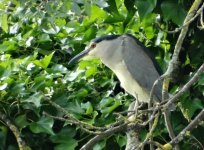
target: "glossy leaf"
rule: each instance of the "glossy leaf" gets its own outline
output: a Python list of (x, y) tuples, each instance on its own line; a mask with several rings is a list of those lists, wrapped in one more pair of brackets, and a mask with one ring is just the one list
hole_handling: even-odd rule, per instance
[(165, 18), (165, 20), (172, 20), (175, 24), (180, 25), (182, 25), (185, 17), (187, 13), (186, 12), (184, 8), (178, 4), (173, 1), (169, 0), (162, 2), (161, 7), (163, 13)]
[(136, 0), (135, 3), (135, 4), (138, 9), (139, 15), (142, 20), (145, 16), (146, 16), (151, 13), (156, 6), (157, 2), (157, 0), (147, 0), (139, 1), (141, 0)]
[(50, 63), (51, 60), (53, 56), (54, 52), (53, 51), (50, 55), (46, 56), (42, 59), (41, 60), (37, 60), (33, 61), (33, 63), (40, 67), (43, 67), (41, 68), (46, 69)]
[(29, 127), (30, 127), (30, 130), (34, 133), (46, 133), (52, 135), (54, 135), (54, 131), (53, 133), (52, 128), (54, 122), (52, 118), (45, 117), (41, 117), (43, 118), (40, 118), (40, 120), (36, 122), (32, 122)]
[(2, 14), (1, 19), (1, 23), (0, 24), (4, 32), (8, 33), (8, 20), (7, 22), (8, 18), (8, 15), (6, 14)]

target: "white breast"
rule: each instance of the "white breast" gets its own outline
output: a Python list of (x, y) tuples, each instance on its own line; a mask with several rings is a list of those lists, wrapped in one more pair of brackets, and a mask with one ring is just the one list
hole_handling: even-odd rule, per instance
[(120, 81), (121, 83), (121, 87), (123, 87), (128, 93), (132, 95), (133, 95), (136, 99), (137, 97), (140, 102), (148, 102), (149, 100), (149, 92), (147, 92), (144, 88), (143, 90), (134, 78), (133, 78), (127, 69), (126, 65), (125, 65), (124, 61), (122, 61), (120, 62), (112, 68), (113, 71), (116, 75)]

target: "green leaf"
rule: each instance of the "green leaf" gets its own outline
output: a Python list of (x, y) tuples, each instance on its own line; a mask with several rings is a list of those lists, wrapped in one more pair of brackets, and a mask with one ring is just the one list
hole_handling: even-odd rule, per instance
[(95, 37), (96, 35), (97, 30), (95, 26), (93, 26), (89, 28), (85, 33), (82, 41), (89, 41)]
[(79, 98), (82, 98), (87, 96), (88, 94), (88, 93), (87, 89), (83, 88), (79, 89), (81, 90), (78, 90), (75, 96)]
[(27, 120), (25, 113), (24, 115), (17, 116), (15, 119), (15, 121), (16, 125), (22, 129), (23, 128), (24, 128), (30, 124)]
[(85, 0), (84, 6), (85, 10), (85, 12), (89, 18), (91, 15), (91, 4), (90, 0)]
[(17, 46), (15, 41), (4, 41), (3, 44), (0, 44), (0, 52), (14, 51), (17, 50)]
[(187, 13), (185, 9), (180, 5), (179, 6), (178, 2), (170, 0), (165, 0), (167, 1), (162, 2), (161, 6), (161, 10), (162, 10), (164, 16), (164, 20), (172, 20), (175, 24), (180, 25), (182, 25)]
[(75, 148), (78, 144), (76, 140), (72, 139), (70, 139), (68, 138), (66, 143), (60, 144), (59, 144), (53, 148), (55, 149), (53, 150), (75, 150)]
[(107, 106), (108, 106), (114, 102), (114, 99), (109, 97), (110, 98), (104, 98), (100, 101), (99, 106), (99, 108), (103, 108)]
[(93, 112), (93, 108), (91, 103), (89, 102), (85, 102), (87, 103), (82, 103), (81, 106), (82, 108), (86, 109), (86, 110), (85, 114), (88, 115), (92, 114)]
[(136, 0), (135, 3), (136, 7), (137, 5), (139, 15), (141, 19), (141, 20), (146, 16), (151, 13), (156, 6), (157, 0), (141, 0), (143, 1), (139, 0)]
[(201, 74), (201, 75), (198, 81), (198, 85), (202, 85), (203, 87), (204, 83), (204, 74)]
[(76, 129), (68, 126), (67, 126), (63, 128), (62, 129), (59, 133), (58, 133), (54, 135), (53, 135), (49, 138), (55, 143), (66, 143), (70, 140), (67, 139), (73, 139), (73, 138), (76, 134)]
[(104, 148), (106, 144), (106, 140), (102, 140), (104, 141), (101, 141), (94, 145), (93, 150), (103, 150), (103, 148)]
[(116, 135), (115, 138), (116, 136), (116, 140), (120, 147), (121, 148), (126, 145), (127, 141), (126, 137), (121, 135)]
[(38, 93), (35, 93), (28, 98), (24, 100), (21, 101), (24, 102), (29, 102), (34, 104), (37, 108), (41, 106), (41, 99), (45, 96), (40, 92), (36, 92)]
[(0, 91), (3, 90), (5, 90), (7, 88), (8, 84), (7, 83), (3, 83), (5, 84), (0, 85)]
[(93, 67), (89, 67), (86, 71), (85, 74), (86, 78), (91, 77), (89, 76), (94, 76), (97, 72), (98, 71), (96, 66), (91, 66)]
[(44, 34), (39, 35), (38, 40), (39, 43), (43, 42), (41, 43), (46, 42), (52, 41), (50, 38), (49, 34), (44, 33)]
[(71, 138), (77, 133), (74, 131), (77, 131), (73, 128), (64, 128), (60, 131), (61, 132), (51, 137), (51, 140), (55, 143), (61, 143), (54, 147), (56, 148), (53, 149), (58, 150), (75, 150), (75, 148), (78, 144), (78, 143), (75, 139)]
[(34, 133), (45, 133), (49, 134), (54, 135), (54, 132), (52, 131), (52, 127), (54, 123), (53, 119), (51, 118), (46, 117), (42, 117), (38, 122), (34, 122), (29, 125), (31, 126), (29, 126), (31, 131)]
[(124, 3), (125, 6), (127, 10), (128, 11), (127, 16), (124, 22), (123, 21), (123, 26), (126, 27), (127, 25), (131, 20), (135, 14), (136, 10), (134, 6), (135, 1), (133, 0), (125, 0)]
[(55, 20), (56, 25), (60, 27), (62, 27), (66, 25), (66, 20), (64, 19), (59, 18)]
[(60, 64), (56, 64), (54, 65), (53, 65), (51, 69), (52, 69), (52, 72), (58, 73), (56, 72), (63, 73), (67, 73), (68, 69), (62, 65)]
[(108, 7), (104, 9), (110, 13), (112, 13), (114, 15), (119, 15), (118, 8), (117, 8), (115, 0), (109, 0), (111, 1), (107, 1), (108, 5)]
[(145, 28), (146, 37), (149, 39), (150, 39), (154, 38), (155, 34), (154, 32), (154, 28), (151, 26)]
[(12, 93), (10, 94), (15, 95), (22, 94), (25, 90), (25, 86), (24, 85), (26, 84), (22, 83), (18, 83), (14, 85), (11, 89)]
[(46, 69), (50, 63), (51, 60), (53, 56), (54, 52), (51, 53), (51, 54), (47, 56), (47, 55), (42, 59), (41, 60), (37, 60), (33, 61), (34, 64), (38, 66), (44, 68), (42, 69)]
[(81, 70), (77, 70), (74, 72), (69, 73), (65, 76), (65, 80), (69, 81), (73, 81), (80, 75), (85, 71)]
[(0, 149), (3, 149), (1, 150), (5, 149), (6, 143), (8, 132), (8, 128), (5, 126), (0, 126)]
[(71, 10), (76, 13), (76, 14), (80, 16), (81, 14), (81, 10), (78, 4), (74, 1), (72, 2), (71, 3)]
[(119, 106), (121, 105), (121, 102), (119, 100), (115, 100), (113, 104), (112, 105), (108, 107), (103, 107), (105, 108), (101, 109), (101, 111), (104, 117), (106, 117), (112, 112)]
[(196, 99), (183, 98), (185, 99), (182, 99), (181, 103), (180, 101), (178, 105), (182, 112), (184, 117), (185, 117), (190, 123), (191, 119), (196, 111), (204, 108), (204, 107), (200, 99), (194, 98)]
[(84, 112), (83, 108), (82, 110), (80, 103), (79, 105), (79, 101), (75, 100), (74, 102), (68, 102), (66, 108), (67, 110), (73, 113), (78, 114), (83, 114)]
[(91, 16), (90, 21), (93, 21), (101, 19), (105, 19), (107, 17), (107, 13), (103, 10), (97, 6), (96, 5), (92, 5), (91, 10)]
[(4, 32), (8, 33), (8, 20), (7, 22), (8, 18), (8, 15), (4, 13), (3, 15), (2, 13), (1, 20), (1, 26)]

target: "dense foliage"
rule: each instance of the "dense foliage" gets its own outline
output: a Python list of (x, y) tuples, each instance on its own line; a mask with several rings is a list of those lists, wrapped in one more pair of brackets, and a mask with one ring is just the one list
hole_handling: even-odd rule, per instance
[[(78, 65), (67, 65), (70, 58), (84, 49), (87, 43), (92, 39), (99, 36), (110, 34), (119, 34), (130, 33), (136, 37), (155, 54), (156, 59), (164, 72), (166, 69), (171, 57), (179, 32), (172, 34), (165, 32), (165, 30), (173, 30), (177, 27), (181, 26), (193, 0), (120, 0), (59, 0), (53, 1), (45, 0), (41, 1), (37, 0), (14, 0), (10, 1), (6, 0), (1, 0), (0, 9), (0, 97), (0, 111), (19, 129), (22, 139), (33, 149), (54, 150), (71, 150), (78, 149), (90, 139), (93, 135), (87, 133), (78, 126), (63, 120), (60, 120), (51, 116), (66, 117), (64, 112), (50, 104), (49, 100), (54, 102), (78, 119), (89, 124), (102, 127), (114, 122), (118, 119), (113, 112), (119, 112), (126, 111), (129, 105), (134, 99), (122, 90), (117, 79), (114, 74), (97, 60), (89, 61), (80, 61)], [(202, 63), (204, 59), (204, 32), (197, 27), (199, 23), (199, 17), (190, 26), (189, 30), (184, 42), (180, 56), (180, 68), (175, 75), (177, 80), (171, 85), (170, 91), (172, 94), (179, 90), (179, 87), (187, 82)], [(204, 106), (203, 98), (204, 94), (204, 75), (202, 75), (198, 82), (186, 93), (182, 97), (177, 104), (177, 107), (172, 116), (172, 121), (174, 129), (177, 134), (193, 119)], [(202, 124), (191, 132), (186, 137), (180, 144), (182, 149), (202, 149), (204, 144), (204, 125)], [(0, 126), (0, 150), (13, 150), (18, 149), (15, 137), (4, 121), (6, 120), (1, 119)], [(106, 138), (94, 146), (94, 150), (107, 149), (124, 149), (126, 142), (126, 135), (123, 133)], [(168, 134), (165, 127), (162, 115), (160, 121), (153, 137), (163, 145), (169, 140)], [(141, 138), (144, 138), (149, 130), (142, 130)]]

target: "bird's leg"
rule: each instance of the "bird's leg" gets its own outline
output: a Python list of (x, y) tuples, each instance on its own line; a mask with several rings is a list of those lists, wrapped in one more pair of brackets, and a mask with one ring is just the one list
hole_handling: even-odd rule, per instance
[[(134, 130), (130, 130), (126, 131), (127, 138), (127, 142), (125, 150), (138, 150), (137, 146), (141, 143), (139, 136), (140, 134), (139, 135), (139, 130), (135, 129)], [(137, 110), (137, 105), (138, 103), (136, 101), (135, 99), (135, 101), (131, 103), (128, 109), (128, 111), (134, 111), (129, 113), (128, 114), (128, 119), (126, 119), (130, 122), (135, 122), (135, 114), (133, 114), (135, 110), (136, 108)]]
[(135, 121), (136, 118), (138, 113), (139, 104), (138, 97), (138, 96), (135, 92), (135, 97), (134, 95), (135, 99), (135, 100), (132, 105), (131, 103), (132, 106), (129, 107), (129, 110), (134, 111), (132, 113), (128, 115), (128, 117), (129, 115), (128, 120), (132, 122)]
[(134, 118), (136, 118), (138, 111), (139, 104), (138, 95), (139, 94), (135, 93), (135, 104), (133, 110), (135, 111)]

